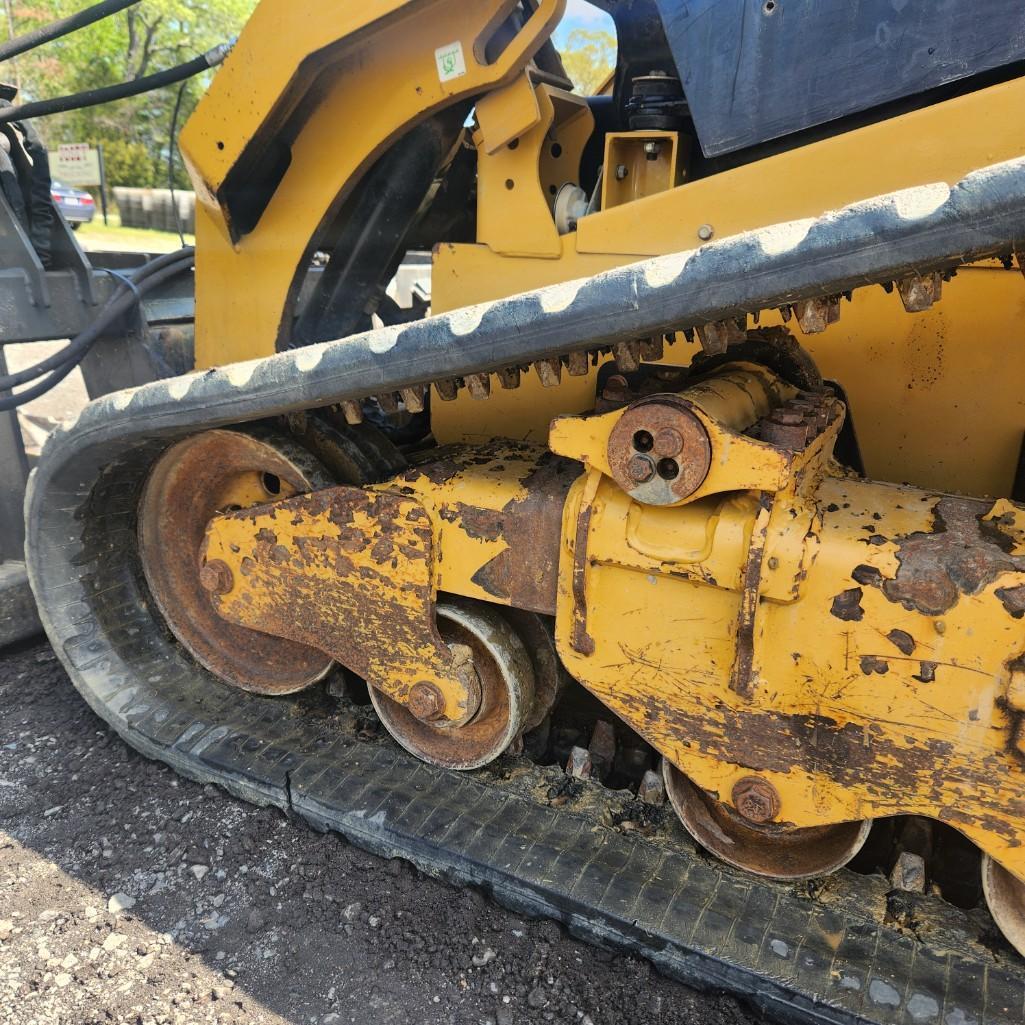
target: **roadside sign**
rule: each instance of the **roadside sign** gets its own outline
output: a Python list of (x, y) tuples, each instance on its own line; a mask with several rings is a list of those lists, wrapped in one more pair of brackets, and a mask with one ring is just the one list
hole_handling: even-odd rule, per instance
[(57, 156), (51, 171), (53, 177), (64, 184), (75, 186), (97, 186), (101, 184), (100, 156), (98, 150), (85, 143), (63, 144), (58, 147)]

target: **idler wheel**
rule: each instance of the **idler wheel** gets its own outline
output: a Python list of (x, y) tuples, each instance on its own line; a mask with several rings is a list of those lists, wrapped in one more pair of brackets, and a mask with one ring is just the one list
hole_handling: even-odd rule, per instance
[(530, 658), (523, 643), (502, 615), (489, 607), (469, 601), (448, 597), (438, 603), (435, 610), (440, 634), (449, 645), (464, 645), (470, 649), (480, 688), (480, 704), (476, 713), (467, 723), (455, 724), (418, 718), (411, 709), (381, 692), (368, 680), (371, 699), (381, 721), (393, 738), (405, 749), (423, 761), (453, 769), (474, 769), (487, 764), (500, 755), (522, 733), (534, 704), (534, 674)]
[(146, 581), (156, 604), (175, 637), (199, 663), (222, 680), (243, 690), (267, 694), (288, 694), (302, 689), (325, 676), (333, 661), (318, 649), (226, 622), (219, 616), (211, 600), (212, 593), (231, 590), (230, 570), (223, 562), (205, 563), (200, 554), (208, 522), (220, 513), (281, 500), (329, 484), (318, 464), (304, 450), (283, 438), (263, 439), (231, 430), (208, 430), (172, 445), (156, 462), (143, 488), (138, 517), (139, 552)]
[(828, 875), (849, 862), (863, 846), (871, 826), (871, 820), (802, 828), (787, 828), (768, 822), (758, 825), (746, 820), (733, 809), (713, 799), (664, 758), (663, 771), (668, 797), (681, 822), (697, 843), (724, 862), (757, 875), (782, 880), (794, 880)]
[(1019, 953), (1025, 956), (1025, 883), (1000, 865), (988, 855), (982, 854), (982, 879), (984, 896), (991, 915), (1006, 939)]

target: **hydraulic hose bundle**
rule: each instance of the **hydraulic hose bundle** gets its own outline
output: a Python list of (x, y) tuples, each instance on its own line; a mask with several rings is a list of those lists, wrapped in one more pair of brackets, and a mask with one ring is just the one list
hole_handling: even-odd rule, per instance
[[(130, 277), (117, 275), (122, 283), (93, 323), (56, 354), (24, 370), (0, 377), (0, 394), (34, 381), (32, 386), (16, 394), (0, 396), (0, 412), (12, 410), (46, 393), (62, 380), (79, 364), (96, 340), (150, 291), (193, 265), (193, 249), (184, 247), (176, 252), (159, 257), (140, 268)], [(231, 48), (231, 43), (226, 43), (177, 66), (131, 81), (54, 98), (0, 108), (0, 126), (7, 125), (34, 140), (36, 135), (21, 123), (30, 119), (84, 108), (139, 95), (181, 82), (221, 63)], [(0, 63), (138, 4), (141, 0), (104, 0), (84, 10), (31, 31), (0, 45)], [(32, 233), (33, 244), (46, 266), (48, 262), (50, 218), (40, 217), (40, 231)], [(37, 178), (46, 177), (42, 184), (48, 213), (50, 206), (50, 182), (45, 150), (40, 142), (32, 165), (38, 169)], [(36, 220), (26, 211), (17, 211), (29, 231)], [(6, 192), (17, 199), (20, 191), (16, 181)], [(176, 123), (182, 96), (180, 91), (173, 118)], [(172, 125), (171, 150), (174, 145)]]
[(0, 392), (5, 392), (31, 381), (38, 382), (24, 391), (0, 398), (0, 412), (9, 411), (46, 393), (67, 376), (81, 361), (98, 338), (104, 334), (118, 319), (132, 310), (145, 294), (179, 274), (193, 268), (194, 250), (189, 246), (171, 253), (162, 255), (139, 268), (131, 277), (118, 275), (122, 284), (91, 324), (57, 353), (21, 371), (0, 377)]

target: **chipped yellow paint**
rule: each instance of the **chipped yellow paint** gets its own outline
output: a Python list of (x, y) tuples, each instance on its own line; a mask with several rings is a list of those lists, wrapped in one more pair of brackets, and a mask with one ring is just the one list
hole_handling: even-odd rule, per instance
[[(415, 467), (402, 478), (403, 487), (418, 499), (430, 513), (436, 530), (438, 552), (437, 587), (443, 591), (492, 602), (497, 599), (473, 580), (480, 569), (509, 547), (501, 529), (501, 513), (509, 503), (523, 500), (527, 495), (523, 480), (534, 468), (543, 449), (532, 446), (525, 449), (503, 449), (474, 458), (473, 452), (453, 452), (451, 462), (443, 456), (421, 471)], [(391, 481), (383, 487), (395, 486)]]
[(231, 571), (234, 585), (227, 593), (210, 596), (221, 616), (233, 623), (296, 640), (324, 651), (396, 700), (404, 703), (413, 684), (423, 681), (434, 684), (444, 695), (446, 717), (459, 722), (474, 711), (466, 673), (473, 674), (469, 650), (461, 645), (446, 646), (437, 632), (433, 608), (437, 588), (432, 521), (423, 506), (413, 498), (388, 492), (339, 487), (214, 517), (207, 529), (203, 558), (223, 561)]
[(752, 654), (748, 676), (737, 686), (744, 572), (759, 504), (758, 493), (720, 481), (720, 491), (675, 507), (645, 507), (631, 500), (608, 476), (604, 456), (610, 415), (559, 423), (553, 436), (564, 440), (571, 425), (593, 446), (591, 455), (573, 449), (591, 469), (574, 486), (565, 505), (557, 622), (558, 652), (570, 672), (700, 786), (727, 803), (735, 782), (754, 773), (771, 782), (781, 797), (780, 824), (810, 826), (898, 814), (927, 814), (957, 827), (1009, 870), (1025, 878), (1025, 769), (1013, 747), (1020, 714), (1009, 708), (1013, 663), (1025, 650), (1025, 636), (1015, 588), (1025, 597), (1025, 509), (1008, 502), (981, 502), (843, 476), (831, 457), (836, 430), (828, 430), (804, 454), (773, 496), (751, 636)]

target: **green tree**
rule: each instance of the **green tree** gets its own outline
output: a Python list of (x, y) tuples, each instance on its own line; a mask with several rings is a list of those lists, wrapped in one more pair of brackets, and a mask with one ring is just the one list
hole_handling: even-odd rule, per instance
[[(23, 100), (38, 99), (134, 80), (187, 60), (237, 35), (257, 0), (146, 0), (141, 4), (19, 57), (17, 68)], [(63, 142), (103, 143), (111, 184), (166, 186), (170, 124), (179, 86), (175, 86), (114, 103), (36, 120), (36, 127), (51, 148)], [(16, 35), (82, 8), (82, 0), (34, 0), (11, 8)], [(178, 128), (185, 122), (210, 80), (212, 72), (189, 80), (184, 87)], [(177, 160), (175, 187), (188, 187), (187, 175)]]
[(617, 54), (617, 43), (614, 35), (606, 31), (578, 27), (569, 32), (560, 48), (563, 64), (577, 91), (584, 95), (593, 95), (615, 67)]

